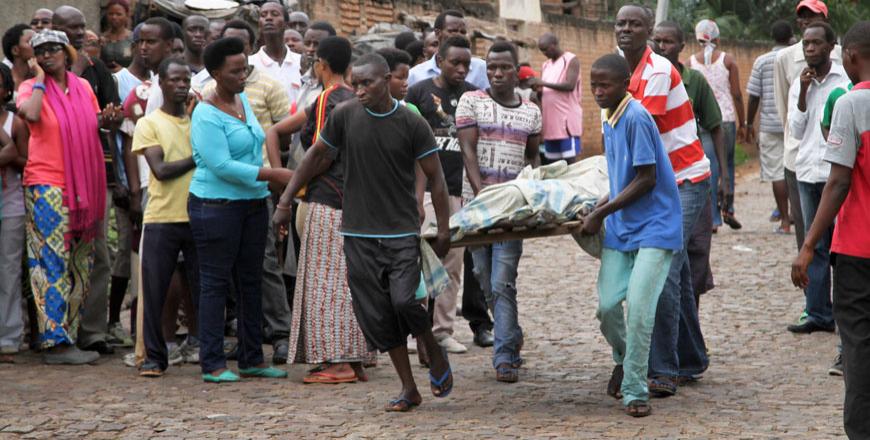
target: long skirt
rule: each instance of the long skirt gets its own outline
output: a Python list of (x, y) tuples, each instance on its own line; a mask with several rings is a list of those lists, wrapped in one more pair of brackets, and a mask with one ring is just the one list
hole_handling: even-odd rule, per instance
[(342, 211), (317, 203), (309, 203), (304, 230), (301, 236), (301, 248), (298, 266), (290, 341), (290, 359), (295, 363), (332, 363), (369, 361), (375, 359), (375, 352), (368, 352), (365, 338), (357, 322), (353, 309), (350, 291), (347, 280), (347, 270), (343, 245), (343, 238), (340, 233)]
[(40, 334), (40, 343), (43, 348), (50, 348), (60, 344), (74, 344), (78, 331), (81, 308), (90, 286), (90, 276), (94, 259), (94, 242), (73, 239), (66, 243), (64, 237), (69, 225), (67, 210), (63, 203), (63, 189), (45, 184), (25, 187), (27, 255), (31, 286), (37, 311), (37, 318)]

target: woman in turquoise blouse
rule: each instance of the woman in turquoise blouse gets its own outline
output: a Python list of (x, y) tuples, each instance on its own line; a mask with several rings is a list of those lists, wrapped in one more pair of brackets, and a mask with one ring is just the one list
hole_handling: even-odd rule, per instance
[(236, 291), (239, 348), (238, 363), (241, 376), (286, 377), (286, 371), (270, 367), (265, 363), (263, 353), (261, 280), (268, 222), (266, 199), (269, 195), (267, 181), (286, 186), (292, 174), (288, 169), (262, 168), (264, 134), (243, 92), (247, 75), (247, 62), (242, 41), (234, 38), (222, 38), (209, 45), (203, 55), (205, 67), (216, 82), (216, 91), (197, 106), (192, 116), (191, 140), (196, 167), (191, 181), (188, 208), (191, 227), (199, 256), (201, 288), (198, 308), (201, 370), (205, 382), (237, 382), (240, 376), (227, 369), (223, 346), (226, 300), (231, 291)]

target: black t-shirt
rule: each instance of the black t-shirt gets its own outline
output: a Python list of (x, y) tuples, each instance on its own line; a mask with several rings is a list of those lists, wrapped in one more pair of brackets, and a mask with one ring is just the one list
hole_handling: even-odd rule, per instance
[[(336, 86), (320, 94), (313, 104), (306, 110), (307, 120), (300, 132), (300, 142), (303, 149), (307, 151), (313, 143), (317, 132), (318, 117), (321, 130), (327, 119), (335, 107), (342, 102), (349, 100), (355, 97), (353, 90), (346, 86)], [(342, 209), (342, 196), (344, 179), (342, 165), (342, 158), (340, 154), (336, 154), (333, 163), (327, 171), (311, 180), (307, 185), (305, 201), (323, 204), (336, 209)]]
[(415, 188), (415, 166), (418, 159), (437, 152), (438, 148), (431, 130), (423, 119), (394, 99), (394, 108), (386, 114), (373, 114), (355, 99), (339, 105), (330, 115), (320, 135), (320, 139), (337, 150), (342, 157), (345, 180), (342, 225), (342, 232), (347, 235), (384, 237), (410, 235), (417, 235), (419, 231), (419, 218)]
[[(81, 77), (87, 80), (90, 84), (99, 104), (101, 109), (105, 109), (108, 104), (120, 105), (120, 100), (118, 94), (118, 87), (112, 74), (100, 59), (91, 58), (90, 63), (82, 72)], [(100, 135), (103, 150), (106, 173), (107, 184), (115, 183), (115, 171), (113, 167), (112, 156), (109, 145), (107, 136)]]
[(462, 190), (463, 166), (462, 155), (456, 134), (455, 121), (455, 111), (461, 96), (467, 91), (478, 90), (475, 86), (467, 82), (461, 87), (451, 90), (443, 89), (436, 86), (433, 77), (415, 84), (410, 88), (406, 97), (406, 101), (415, 105), (429, 124), (435, 135), (440, 151), (440, 158), (449, 194), (457, 197), (461, 196)]

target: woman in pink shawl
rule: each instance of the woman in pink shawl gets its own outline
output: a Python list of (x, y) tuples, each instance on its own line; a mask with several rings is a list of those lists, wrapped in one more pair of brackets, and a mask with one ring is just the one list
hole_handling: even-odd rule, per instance
[(31, 284), (37, 309), (41, 346), (45, 349), (44, 362), (50, 364), (81, 364), (93, 362), (100, 356), (96, 353), (80, 351), (75, 345), (81, 307), (84, 296), (89, 289), (89, 280), (94, 254), (93, 240), (100, 231), (99, 227), (105, 210), (106, 179), (101, 146), (98, 135), (100, 108), (88, 82), (66, 70), (76, 57), (65, 33), (44, 29), (31, 39), (35, 57), (28, 62), (35, 77), (22, 83), (18, 90), (17, 103), (21, 115), (26, 121), (31, 134), (24, 174), (28, 263), (31, 276)]

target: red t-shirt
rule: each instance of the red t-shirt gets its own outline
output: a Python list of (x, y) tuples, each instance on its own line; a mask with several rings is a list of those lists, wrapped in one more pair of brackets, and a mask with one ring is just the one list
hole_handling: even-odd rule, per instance
[[(63, 144), (61, 139), (60, 128), (56, 116), (47, 99), (43, 95), (43, 103), (40, 115), (40, 121), (35, 123), (27, 122), (30, 133), (27, 162), (24, 171), (24, 179), (23, 184), (27, 186), (36, 185), (48, 185), (65, 188)], [(19, 87), (16, 102), (18, 107), (32, 96), (35, 78), (23, 82)], [(82, 78), (78, 78), (87, 89), (92, 99), (93, 108), (92, 110), (95, 114), (100, 112), (99, 104), (88, 81)]]

